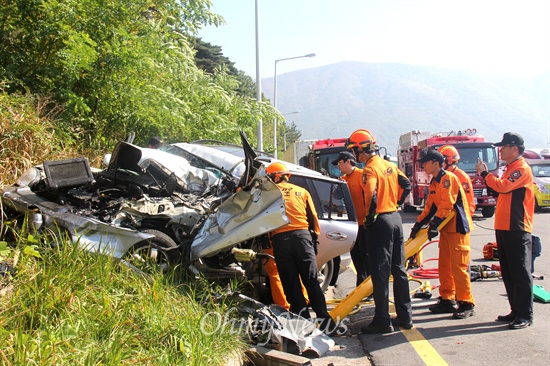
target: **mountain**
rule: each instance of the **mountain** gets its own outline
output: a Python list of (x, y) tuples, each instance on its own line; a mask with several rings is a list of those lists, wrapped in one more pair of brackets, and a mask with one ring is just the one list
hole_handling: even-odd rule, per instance
[[(467, 71), (425, 67), (396, 63), (376, 63), (342, 62), (322, 67), (292, 72), (277, 76), (277, 105), (282, 114), (299, 111), (297, 115), (288, 117), (288, 122), (294, 121), (302, 133), (302, 139), (346, 137), (356, 129), (363, 128), (369, 130), (377, 139), (378, 144), (387, 148), (390, 153), (395, 154), (400, 135), (415, 130), (435, 132), (448, 132), (474, 128), (489, 141), (500, 141), (504, 132), (509, 131), (519, 132), (524, 137), (527, 147), (549, 147), (550, 139), (550, 72), (530, 81), (520, 79), (482, 75)], [(273, 98), (273, 78), (262, 79), (263, 93), (269, 98)]]

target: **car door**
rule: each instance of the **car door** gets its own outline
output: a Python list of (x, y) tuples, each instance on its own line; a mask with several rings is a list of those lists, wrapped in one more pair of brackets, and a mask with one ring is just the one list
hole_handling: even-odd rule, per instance
[(310, 193), (313, 199), (316, 209), (318, 215), (321, 232), (319, 236), (319, 249), (317, 257), (317, 264), (320, 267), (332, 259), (350, 251), (354, 244), (356, 239), (358, 228), (355, 212), (350, 193), (346, 183), (338, 180), (322, 176), (316, 177), (293, 174), (290, 178), (291, 182), (307, 189)]

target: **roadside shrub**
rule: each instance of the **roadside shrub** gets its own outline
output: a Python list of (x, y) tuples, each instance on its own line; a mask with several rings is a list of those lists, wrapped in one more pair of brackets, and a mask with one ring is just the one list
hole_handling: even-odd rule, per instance
[(52, 103), (50, 99), (28, 94), (13, 94), (9, 95), (2, 89), (0, 93), (0, 186), (11, 184), (27, 169), (46, 160), (53, 160), (85, 156), (91, 159), (91, 164), (99, 165), (99, 161), (105, 150), (99, 143), (92, 144), (88, 143), (83, 144), (78, 138), (79, 133), (70, 133), (57, 127), (57, 118), (62, 109)]

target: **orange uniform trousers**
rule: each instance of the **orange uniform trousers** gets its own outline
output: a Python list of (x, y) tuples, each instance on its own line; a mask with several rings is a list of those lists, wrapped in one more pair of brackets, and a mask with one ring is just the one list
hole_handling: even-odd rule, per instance
[[(290, 309), (290, 305), (287, 300), (283, 289), (278, 270), (276, 263), (274, 259), (269, 259), (265, 265), (265, 269), (268, 275), (270, 283), (271, 292), (273, 303), (281, 306), (288, 310)], [(309, 303), (309, 299), (306, 290), (302, 282), (302, 292), (307, 303)], [(271, 248), (263, 249), (263, 252), (272, 256), (274, 255), (272, 246)]]
[(470, 275), (468, 269), (470, 258), (470, 233), (465, 234), (441, 231), (439, 243), (439, 260), (438, 265), (440, 285), (439, 291), (440, 295), (443, 300), (455, 300), (475, 304), (471, 289)]

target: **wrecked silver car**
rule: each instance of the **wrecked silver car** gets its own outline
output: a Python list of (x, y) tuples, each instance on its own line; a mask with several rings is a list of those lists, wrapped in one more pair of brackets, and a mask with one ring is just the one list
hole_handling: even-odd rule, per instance
[[(163, 151), (139, 147), (126, 142), (118, 143), (110, 158), (108, 166), (105, 170), (91, 169), (86, 158), (46, 162), (25, 172), (14, 185), (2, 189), (3, 210), (8, 216), (28, 215), (29, 224), (36, 230), (50, 230), (67, 232), (73, 242), (91, 251), (106, 253), (120, 259), (154, 260), (160, 265), (183, 263), (192, 273), (200, 273), (209, 278), (249, 278), (256, 284), (266, 283), (266, 278), (261, 271), (261, 263), (240, 263), (230, 251), (235, 247), (260, 251), (266, 233), (287, 223), (282, 195), (276, 185), (265, 175), (264, 163), (256, 157), (243, 135), (243, 157), (198, 144), (172, 144)], [(294, 183), (304, 186), (312, 192), (320, 219), (322, 231), (320, 238), (318, 265), (327, 272), (325, 288), (335, 272), (332, 259), (350, 251), (355, 240), (357, 225), (349, 193), (346, 184), (300, 167), (291, 167)]]
[[(320, 271), (319, 276), (322, 288), (326, 289), (330, 283), (335, 283), (339, 273), (347, 268), (351, 261), (349, 251), (354, 244), (357, 233), (357, 226), (355, 214), (347, 185), (341, 181), (330, 178), (320, 173), (300, 166), (285, 162), (291, 173), (290, 181), (305, 188), (310, 192), (318, 214), (321, 231), (319, 249), (317, 260)], [(194, 164), (211, 170), (222, 169), (237, 177), (241, 177), (245, 169), (246, 156), (255, 155), (254, 162), (266, 166), (277, 159), (264, 154), (257, 155), (244, 140), (242, 146), (232, 145), (210, 140), (204, 140), (191, 143), (177, 143), (164, 146), (160, 149), (185, 158)]]

